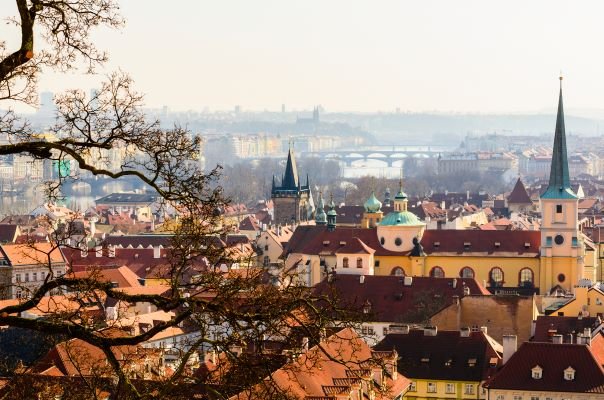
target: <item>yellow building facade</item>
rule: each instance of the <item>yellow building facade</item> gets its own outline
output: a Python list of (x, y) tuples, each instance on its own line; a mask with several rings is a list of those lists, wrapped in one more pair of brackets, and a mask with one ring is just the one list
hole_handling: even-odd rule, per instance
[(291, 270), (296, 264), (297, 272), (304, 275), (304, 280), (309, 286), (318, 283), (330, 273), (367, 274), (367, 268), (355, 269), (343, 265), (339, 260), (355, 258), (355, 254), (344, 254), (347, 243), (356, 238), (372, 249), (373, 274), (380, 275), (455, 277), (474, 278), (495, 293), (545, 294), (557, 290), (572, 292), (582, 279), (594, 280), (597, 262), (595, 251), (586, 244), (578, 222), (578, 197), (570, 187), (562, 99), (560, 90), (549, 185), (540, 200), (542, 218), (540, 231), (425, 230), (426, 224), (407, 209), (407, 195), (403, 192), (402, 183), (394, 201), (394, 211), (382, 217), (381, 205), (373, 193), (366, 203), (361, 229), (342, 227), (326, 230), (317, 220), (317, 226), (305, 228), (303, 232), (295, 232), (286, 250), (286, 269)]

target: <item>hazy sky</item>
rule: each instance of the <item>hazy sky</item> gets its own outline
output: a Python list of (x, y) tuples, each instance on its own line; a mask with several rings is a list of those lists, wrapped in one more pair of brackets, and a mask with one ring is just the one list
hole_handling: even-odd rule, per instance
[[(229, 109), (237, 104), (246, 109), (280, 109), (282, 102), (290, 109), (304, 109), (320, 103), (330, 111), (374, 111), (378, 110), (445, 111), (515, 112), (553, 110), (556, 103), (559, 70), (565, 75), (565, 104), (571, 108), (604, 108), (604, 5), (603, 1), (478, 1), (388, 0), (370, 1), (334, 0), (218, 0), (121, 0), (122, 10), (128, 24), (120, 31), (100, 30), (95, 33), (99, 46), (110, 50), (111, 61), (106, 72), (119, 67), (133, 76), (150, 106), (168, 105), (171, 109)], [(88, 77), (47, 75), (41, 81), (41, 88), (56, 91), (76, 86), (88, 89), (94, 84)], [(1, 0), (0, 13), (4, 16), (16, 14), (15, 1)], [(18, 31), (3, 23), (0, 27), (0, 38), (9, 40), (18, 36)]]

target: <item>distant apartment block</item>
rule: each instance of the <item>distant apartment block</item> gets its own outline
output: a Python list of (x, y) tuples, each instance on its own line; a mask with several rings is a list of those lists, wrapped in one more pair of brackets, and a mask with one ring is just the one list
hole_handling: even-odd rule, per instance
[(500, 173), (504, 173), (507, 171), (517, 171), (518, 167), (518, 158), (513, 154), (507, 152), (503, 153), (475, 152), (473, 153), (464, 153), (450, 154), (439, 158), (438, 163), (438, 170), (439, 174), (449, 174), (469, 172), (476, 172), (485, 173), (489, 172)]

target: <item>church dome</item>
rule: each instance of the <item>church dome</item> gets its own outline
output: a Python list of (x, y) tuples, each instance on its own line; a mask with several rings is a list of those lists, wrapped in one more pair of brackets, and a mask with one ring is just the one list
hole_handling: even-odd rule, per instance
[(372, 191), (371, 195), (367, 201), (364, 204), (365, 211), (371, 213), (375, 213), (380, 211), (382, 204), (376, 197), (374, 192)]
[(394, 211), (385, 216), (379, 224), (381, 226), (417, 226), (424, 225), (424, 223), (420, 221), (416, 215), (411, 212), (407, 211), (402, 211), (398, 212)]

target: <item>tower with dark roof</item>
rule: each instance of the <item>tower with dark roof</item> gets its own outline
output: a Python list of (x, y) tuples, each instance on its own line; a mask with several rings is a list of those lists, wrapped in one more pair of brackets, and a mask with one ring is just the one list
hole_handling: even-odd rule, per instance
[(282, 177), (280, 185), (277, 186), (274, 175), (271, 196), (274, 206), (274, 217), (275, 223), (283, 225), (305, 221), (312, 217), (311, 204), (309, 203), (310, 195), (310, 187), (308, 175), (305, 186), (301, 184), (299, 177), (293, 150), (290, 146), (284, 175)]
[(520, 177), (519, 177), (512, 191), (508, 197), (507, 202), (508, 208), (510, 213), (514, 212), (518, 213), (522, 213), (527, 212), (532, 210), (533, 203)]
[(560, 287), (571, 292), (580, 279), (586, 278), (584, 260), (585, 249), (578, 223), (578, 198), (571, 188), (567, 156), (562, 91), (562, 77), (560, 77), (560, 88), (550, 175), (547, 190), (541, 195), (540, 202), (542, 216), (541, 227), (541, 270), (539, 287), (548, 291), (556, 287)]

